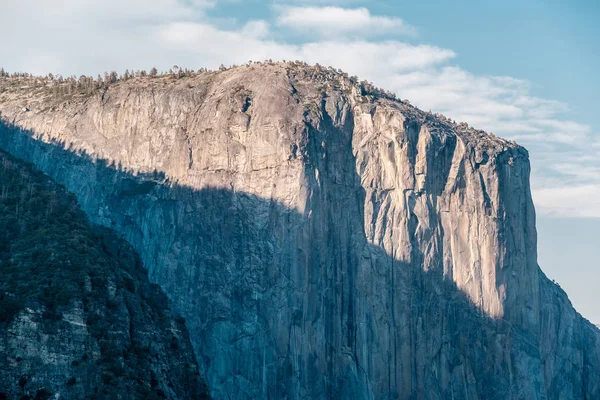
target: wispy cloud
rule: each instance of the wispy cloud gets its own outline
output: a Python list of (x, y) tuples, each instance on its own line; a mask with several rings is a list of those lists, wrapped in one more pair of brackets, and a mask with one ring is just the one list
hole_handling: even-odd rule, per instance
[[(215, 68), (222, 63), (226, 65), (254, 60), (300, 59), (308, 62), (334, 66), (391, 91), (424, 109), (445, 114), (449, 117), (518, 141), (529, 149), (532, 160), (534, 198), (540, 212), (555, 215), (600, 216), (600, 165), (600, 136), (590, 126), (569, 119), (569, 106), (561, 102), (533, 96), (530, 82), (505, 76), (489, 76), (473, 74), (456, 64), (457, 56), (454, 51), (431, 45), (417, 45), (403, 42), (398, 34), (414, 33), (414, 29), (399, 18), (373, 15), (367, 8), (343, 8), (341, 4), (321, 7), (313, 0), (302, 1), (303, 7), (279, 5), (265, 10), (265, 16), (274, 10), (275, 18), (239, 22), (231, 29), (226, 29), (209, 14), (222, 0), (155, 0), (151, 2), (140, 0), (66, 0), (57, 8), (57, 2), (46, 0), (4, 0), (0, 17), (0, 36), (14, 38), (3, 43), (3, 66), (8, 69), (38, 73), (91, 74), (106, 71), (156, 67), (166, 69), (175, 64), (196, 68), (203, 66)], [(294, 35), (294, 42), (282, 39)]]
[(359, 3), (364, 3), (364, 0), (274, 0), (275, 3), (300, 5), (309, 6), (348, 6), (355, 5)]
[(317, 7), (284, 7), (280, 9), (280, 14), (277, 19), (277, 24), (282, 27), (299, 31), (305, 34), (317, 33), (326, 37), (346, 37), (350, 35), (354, 37), (367, 37), (388, 34), (412, 35), (416, 34), (416, 29), (405, 23), (401, 18), (372, 15), (367, 8), (346, 8), (329, 6)]
[(586, 185), (570, 185), (546, 188), (542, 188), (534, 192), (533, 196), (537, 211), (546, 214), (553, 216), (562, 216), (588, 218), (600, 218), (600, 185), (596, 184), (590, 184)]

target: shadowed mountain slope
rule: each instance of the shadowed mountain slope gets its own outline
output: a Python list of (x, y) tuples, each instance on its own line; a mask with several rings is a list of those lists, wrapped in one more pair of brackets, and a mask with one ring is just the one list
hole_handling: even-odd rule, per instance
[(138, 256), (132, 248), (108, 229), (93, 230), (72, 195), (31, 166), (0, 151), (0, 399), (85, 399), (208, 399), (208, 393), (200, 376), (184, 322), (170, 317), (166, 295), (157, 286), (149, 283)]

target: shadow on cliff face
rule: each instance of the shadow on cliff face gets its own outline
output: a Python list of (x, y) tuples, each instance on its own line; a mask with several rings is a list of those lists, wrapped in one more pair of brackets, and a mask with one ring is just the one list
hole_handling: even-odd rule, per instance
[(211, 188), (195, 189), (172, 183), (159, 171), (149, 174), (133, 172), (67, 147), (59, 142), (44, 143), (32, 133), (4, 123), (0, 127), (0, 146), (18, 157), (37, 165), (39, 169), (72, 191), (93, 223), (110, 227), (127, 239), (138, 251), (152, 281), (162, 286), (177, 312), (185, 316), (200, 367), (214, 398), (240, 398), (301, 399), (305, 398), (384, 399), (507, 399), (527, 390), (514, 374), (516, 353), (539, 359), (538, 345), (501, 320), (494, 320), (481, 313), (453, 283), (443, 278), (441, 265), (429, 272), (390, 257), (383, 250), (366, 242), (362, 220), (364, 193), (337, 190), (335, 185), (310, 195), (304, 215), (273, 200), (231, 190)]
[(0, 302), (0, 399), (137, 399), (209, 399), (206, 387), (200, 377), (193, 350), (185, 324), (178, 318), (170, 318), (166, 296), (158, 286), (150, 283), (137, 253), (111, 230), (99, 227), (92, 228), (71, 194), (31, 165), (20, 161), (0, 150)]

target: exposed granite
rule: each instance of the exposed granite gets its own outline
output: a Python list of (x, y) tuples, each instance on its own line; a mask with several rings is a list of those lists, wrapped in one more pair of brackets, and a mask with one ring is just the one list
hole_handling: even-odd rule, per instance
[(20, 129), (6, 127), (0, 135), (0, 146), (31, 162), (73, 191), (92, 220), (121, 232), (139, 252), (153, 282), (159, 283), (186, 319), (200, 366), (215, 398), (474, 399), (600, 399), (600, 333), (575, 311), (564, 292), (546, 278), (537, 265), (535, 214), (530, 194), (528, 154), (522, 147), (370, 91), (338, 72), (288, 63), (245, 66), (183, 78), (140, 78), (118, 83), (94, 95), (57, 102), (53, 98), (8, 87), (0, 97), (0, 107), (4, 120)]

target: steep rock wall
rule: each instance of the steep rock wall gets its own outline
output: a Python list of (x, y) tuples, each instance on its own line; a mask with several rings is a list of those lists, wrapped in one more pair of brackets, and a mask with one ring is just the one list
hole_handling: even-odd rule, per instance
[(29, 160), (73, 191), (92, 220), (121, 232), (140, 253), (153, 281), (160, 284), (187, 320), (198, 360), (215, 398), (403, 398), (443, 399), (594, 398), (600, 396), (599, 332), (576, 313), (565, 294), (548, 281), (537, 267), (535, 217), (529, 189), (528, 152), (515, 144), (420, 111), (407, 104), (367, 93), (345, 76), (329, 70), (280, 64), (243, 67), (176, 80), (169, 77), (121, 82), (96, 95), (54, 104), (51, 99), (9, 92), (0, 99), (0, 110), (7, 124), (0, 138), (1, 147)]

